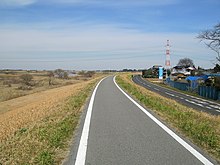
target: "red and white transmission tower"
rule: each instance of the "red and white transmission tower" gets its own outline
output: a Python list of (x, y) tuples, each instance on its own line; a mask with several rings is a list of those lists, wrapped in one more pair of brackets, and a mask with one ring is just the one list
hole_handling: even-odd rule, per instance
[(170, 55), (170, 47), (169, 40), (167, 40), (166, 51), (166, 58), (165, 63), (166, 77), (166, 78), (170, 77), (167, 75), (169, 74), (168, 71), (169, 73), (171, 68)]
[(166, 58), (165, 65), (165, 69), (168, 70), (171, 68), (170, 55), (170, 49), (169, 40), (167, 40), (166, 51)]

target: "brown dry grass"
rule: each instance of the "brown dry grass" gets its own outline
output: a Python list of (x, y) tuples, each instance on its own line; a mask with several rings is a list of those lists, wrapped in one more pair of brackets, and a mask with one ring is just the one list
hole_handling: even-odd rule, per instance
[(100, 74), (88, 81), (82, 81), (76, 84), (53, 89), (33, 94), (8, 101), (2, 103), (4, 103), (1, 108), (6, 107), (7, 111), (2, 111), (0, 115), (0, 124), (2, 125), (0, 128), (0, 136), (1, 140), (0, 147), (0, 163), (7, 164), (61, 164), (61, 163), (67, 155), (70, 143), (70, 140), (77, 125), (85, 99), (89, 96), (92, 89), (98, 80), (102, 78), (104, 75)]
[[(52, 79), (52, 84), (54, 85), (49, 85), (49, 81), (48, 72), (46, 71), (0, 71), (0, 102), (8, 100), (26, 95), (38, 92), (47, 90), (52, 88), (56, 88), (62, 86), (79, 83), (83, 81), (86, 81), (91, 79), (92, 78), (82, 76), (72, 77), (68, 79), (61, 79), (54, 77)], [(20, 76), (23, 74), (29, 74), (33, 76), (33, 80), (31, 81), (32, 87), (31, 85), (31, 90), (26, 90), (18, 89), (25, 85), (21, 81)]]
[(52, 114), (55, 107), (59, 106), (64, 100), (70, 96), (75, 94), (78, 92), (83, 88), (91, 82), (89, 81), (77, 81), (81, 83), (79, 83), (52, 89), (45, 91), (40, 92), (17, 98), (10, 100), (2, 102), (1, 101), (0, 108), (0, 142), (9, 136), (10, 136), (17, 130), (25, 125), (29, 123), (34, 122)]

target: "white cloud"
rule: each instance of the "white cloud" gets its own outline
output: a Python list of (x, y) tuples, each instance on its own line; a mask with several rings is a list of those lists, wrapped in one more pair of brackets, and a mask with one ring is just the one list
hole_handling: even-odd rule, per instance
[(35, 51), (39, 50), (48, 51), (52, 50), (53, 51), (102, 51), (133, 50), (144, 51), (149, 48), (156, 47), (155, 49), (165, 49), (166, 40), (169, 39), (171, 40), (172, 49), (187, 48), (183, 50), (191, 49), (194, 50), (196, 49), (195, 44), (198, 44), (198, 41), (194, 39), (196, 34), (169, 33), (147, 33), (141, 32), (134, 30), (123, 29), (119, 27), (115, 26), (105, 25), (90, 25), (86, 27), (76, 25), (78, 26), (73, 27), (70, 29), (57, 30), (51, 31), (52, 30), (28, 29), (4, 29), (0, 30), (0, 51)]
[(36, 2), (36, 0), (0, 0), (0, 7), (13, 7), (26, 6), (32, 4)]
[[(146, 33), (133, 30), (124, 29), (113, 25), (92, 25), (86, 26), (82, 25), (78, 25), (71, 28), (60, 30), (55, 30), (29, 29), (0, 29), (0, 59), (22, 59), (33, 60), (40, 57), (42, 61), (47, 60), (55, 62), (61, 60), (66, 62), (62, 65), (69, 63), (86, 63), (97, 66), (110, 61), (116, 65), (126, 67), (126, 64), (144, 67), (149, 67), (155, 64), (164, 64), (165, 56), (165, 50), (166, 40), (170, 38), (171, 46), (171, 59), (172, 65), (176, 64), (180, 58), (187, 57), (193, 59), (196, 64), (203, 67), (208, 67), (212, 64), (208, 60), (213, 58), (208, 55), (213, 53), (195, 39), (196, 34), (172, 33)], [(65, 58), (65, 52), (71, 52), (68, 54)]]
[(166, 42), (166, 37), (161, 34), (146, 34), (135, 30), (123, 29), (119, 27), (111, 25), (78, 25), (68, 29), (58, 30), (53, 31), (49, 30), (35, 29), (4, 29), (0, 30), (0, 36), (1, 34), (0, 43), (0, 50), (3, 51), (39, 51), (37, 50), (44, 51), (106, 51), (131, 50), (135, 50), (142, 51), (149, 47), (161, 45), (165, 40)]

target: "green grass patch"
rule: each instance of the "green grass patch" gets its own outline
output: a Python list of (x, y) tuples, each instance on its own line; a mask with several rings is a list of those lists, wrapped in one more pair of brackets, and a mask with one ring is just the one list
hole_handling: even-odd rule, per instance
[(139, 100), (141, 104), (157, 113), (157, 114), (171, 126), (178, 130), (183, 135), (188, 137), (192, 141), (201, 147), (208, 152), (220, 162), (220, 117), (208, 115), (208, 114), (196, 111), (180, 104), (175, 101), (163, 97), (146, 89), (135, 84), (131, 80), (130, 75), (119, 75), (116, 79), (117, 83), (127, 92), (132, 95), (135, 99)]
[(40, 156), (36, 157), (36, 159), (35, 163), (41, 165), (49, 165), (54, 164), (53, 153), (49, 153), (48, 151), (43, 151), (38, 155)]

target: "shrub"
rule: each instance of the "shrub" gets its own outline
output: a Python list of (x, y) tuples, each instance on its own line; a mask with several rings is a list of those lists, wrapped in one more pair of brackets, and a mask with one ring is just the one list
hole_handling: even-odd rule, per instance
[(54, 72), (58, 77), (59, 78), (63, 78), (64, 74), (64, 70), (60, 69), (56, 69)]
[(33, 78), (33, 76), (29, 74), (24, 74), (20, 76), (20, 77), (25, 85), (30, 85), (30, 83)]
[(85, 77), (92, 77), (95, 73), (95, 71), (90, 71), (84, 72), (86, 71), (80, 71), (78, 74)]

